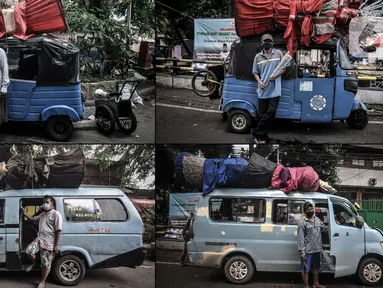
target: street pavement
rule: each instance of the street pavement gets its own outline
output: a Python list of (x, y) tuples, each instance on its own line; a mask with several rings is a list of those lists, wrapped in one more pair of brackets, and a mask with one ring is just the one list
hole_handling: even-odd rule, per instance
[[(222, 117), (218, 110), (219, 100), (211, 100), (207, 98), (198, 97), (192, 90), (184, 89), (169, 89), (171, 88), (159, 89), (157, 86), (156, 95), (156, 139), (157, 143), (201, 143), (202, 140), (205, 144), (227, 143), (248, 143), (252, 140), (250, 134), (235, 134), (227, 131), (227, 123), (222, 123)], [(383, 141), (383, 118), (378, 115), (370, 118), (370, 122), (364, 130), (356, 130), (349, 128), (346, 123), (336, 122), (325, 125), (312, 125), (296, 123), (284, 120), (277, 120), (272, 130), (269, 135), (275, 143), (336, 143), (349, 144), (356, 143), (381, 144)]]
[[(135, 269), (127, 268), (118, 268), (106, 269), (88, 270), (84, 279), (76, 288), (106, 288), (110, 287), (121, 288), (155, 288), (155, 267), (154, 262), (146, 261), (143, 266), (141, 266)], [(36, 288), (40, 279), (40, 274), (37, 270), (29, 273), (23, 272), (0, 272), (0, 288)], [(54, 284), (50, 279), (46, 284), (45, 288), (50, 288), (67, 287)]]
[[(137, 106), (136, 113), (138, 120), (137, 130), (131, 135), (127, 135), (119, 130), (117, 126), (114, 133), (108, 137), (99, 132), (94, 121), (87, 120), (87, 117), (94, 113), (94, 107), (86, 107), (86, 116), (85, 121), (75, 123), (75, 131), (68, 143), (92, 143), (99, 144), (127, 143), (131, 144), (136, 143), (154, 143), (155, 139), (155, 104), (154, 96), (150, 97), (145, 97), (149, 100), (144, 102), (144, 106), (141, 105)], [(44, 126), (37, 123), (15, 122), (10, 122), (0, 126), (0, 142), (17, 143), (45, 144), (50, 143), (58, 143), (53, 141), (46, 135)]]
[[(181, 251), (172, 250), (156, 249), (156, 288), (193, 288), (197, 287), (222, 288), (232, 288), (237, 287), (250, 288), (303, 288), (300, 273), (266, 273), (258, 272), (252, 282), (245, 285), (238, 285), (230, 284), (226, 279), (221, 269), (213, 269), (188, 266), (180, 267), (178, 264)], [(354, 277), (347, 277), (335, 279), (330, 275), (320, 274), (320, 283), (330, 288), (363, 288)], [(309, 282), (312, 283), (312, 278)]]

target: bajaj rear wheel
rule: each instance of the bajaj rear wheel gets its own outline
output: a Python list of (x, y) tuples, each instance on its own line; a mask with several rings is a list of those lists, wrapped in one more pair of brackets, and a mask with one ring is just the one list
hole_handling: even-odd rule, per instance
[(53, 140), (62, 142), (67, 141), (68, 141), (73, 134), (74, 128), (73, 129), (73, 124), (70, 118), (66, 116), (53, 116), (48, 120), (47, 125), (47, 132), (48, 134)]
[(360, 130), (364, 129), (367, 125), (369, 121), (369, 117), (367, 112), (366, 111), (362, 109), (357, 109), (359, 110), (353, 110), (350, 115), (348, 119), (346, 121), (347, 123), (351, 128)]
[(137, 119), (134, 111), (132, 111), (132, 115), (129, 117), (120, 117), (117, 122), (117, 126), (120, 127), (118, 128), (127, 134), (129, 135), (133, 133), (137, 128)]
[(114, 114), (111, 108), (105, 105), (101, 105), (103, 106), (99, 106), (96, 110), (95, 120), (99, 131), (106, 136), (108, 136), (112, 134), (115, 130), (116, 122)]
[(58, 258), (55, 262), (52, 270), (54, 279), (61, 285), (68, 286), (75, 286), (79, 284), (83, 279), (85, 275), (86, 269), (84, 262), (78, 257), (74, 255), (65, 255), (65, 256)]

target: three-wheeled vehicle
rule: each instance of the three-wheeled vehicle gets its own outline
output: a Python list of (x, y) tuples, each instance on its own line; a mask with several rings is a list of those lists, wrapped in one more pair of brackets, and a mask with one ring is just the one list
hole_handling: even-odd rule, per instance
[(52, 139), (58, 141), (67, 141), (73, 134), (73, 123), (82, 120), (85, 111), (81, 91), (81, 86), (79, 78), (79, 49), (65, 39), (60, 38), (49, 35), (40, 35), (31, 37), (24, 41), (16, 38), (0, 39), (0, 45), (7, 53), (8, 58), (10, 83), (7, 93), (8, 121), (46, 122), (47, 132)]
[[(277, 111), (276, 118), (290, 119), (302, 123), (329, 123), (336, 120), (346, 121), (349, 126), (356, 129), (363, 129), (368, 123), (367, 107), (355, 98), (358, 86), (357, 72), (348, 60), (347, 54), (337, 39), (333, 38), (322, 44), (308, 47), (299, 47), (293, 62), (282, 77), (282, 93)], [(228, 72), (225, 77), (221, 101), (219, 108), (223, 113), (224, 120), (228, 121), (229, 130), (236, 133), (247, 133), (252, 125), (253, 121), (258, 118), (258, 85), (252, 73), (253, 60), (256, 54), (261, 51), (260, 36), (238, 38), (232, 45)], [(282, 35), (278, 34), (274, 36), (274, 47), (285, 53), (287, 51)], [(329, 53), (327, 64), (322, 66), (321, 59), (325, 52)], [(310, 61), (303, 60), (308, 57)]]

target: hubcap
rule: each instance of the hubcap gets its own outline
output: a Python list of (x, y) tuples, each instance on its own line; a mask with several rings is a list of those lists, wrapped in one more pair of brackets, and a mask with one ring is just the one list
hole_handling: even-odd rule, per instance
[(364, 277), (367, 281), (371, 283), (375, 283), (379, 282), (382, 276), (382, 270), (380, 266), (374, 263), (370, 263), (364, 268), (363, 273)]
[(56, 133), (61, 134), (65, 131), (65, 126), (61, 123), (59, 123), (55, 125), (55, 129)]
[(247, 276), (248, 272), (248, 268), (246, 264), (244, 262), (240, 261), (234, 261), (230, 266), (229, 270), (231, 277), (235, 279), (236, 280), (241, 280), (245, 278)]
[(60, 269), (59, 268), (61, 278), (67, 281), (74, 281), (79, 277), (81, 273), (81, 269), (80, 265), (76, 262), (72, 260), (67, 260), (61, 264)]
[(246, 118), (241, 115), (237, 115), (235, 116), (234, 116), (232, 120), (232, 124), (234, 128), (239, 130), (243, 129), (246, 125), (247, 123)]

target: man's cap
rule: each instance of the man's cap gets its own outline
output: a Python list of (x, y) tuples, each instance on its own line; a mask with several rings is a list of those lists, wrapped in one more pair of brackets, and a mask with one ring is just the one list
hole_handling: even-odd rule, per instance
[(262, 42), (266, 40), (272, 40), (270, 41), (274, 42), (272, 35), (268, 34), (264, 34), (261, 39), (261, 43)]

